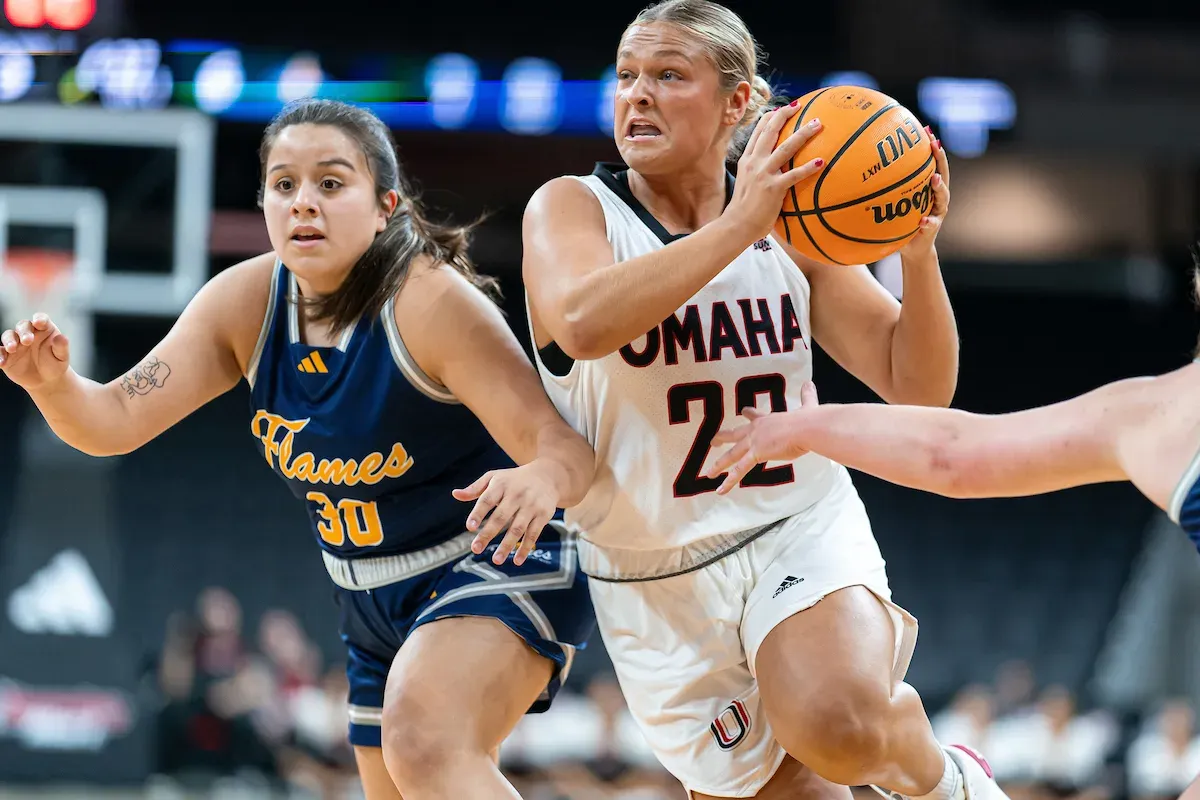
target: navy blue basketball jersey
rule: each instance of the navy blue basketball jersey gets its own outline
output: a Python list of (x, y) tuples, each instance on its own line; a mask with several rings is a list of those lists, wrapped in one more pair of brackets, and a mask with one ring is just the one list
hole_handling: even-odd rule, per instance
[(1200, 454), (1197, 454), (1177, 486), (1168, 509), (1169, 516), (1184, 530), (1198, 550), (1200, 550)]
[(469, 485), (488, 470), (514, 466), (477, 418), (446, 389), (421, 371), (406, 349), (395, 324), (393, 304), (390, 300), (377, 318), (360, 320), (332, 347), (315, 347), (301, 343), (295, 277), (277, 260), (266, 316), (249, 370), (252, 410), (251, 431), (265, 460), (307, 506), (320, 547), (343, 558), (372, 557), (405, 553), (433, 546), (463, 533), (472, 504), (454, 500), (451, 490)]

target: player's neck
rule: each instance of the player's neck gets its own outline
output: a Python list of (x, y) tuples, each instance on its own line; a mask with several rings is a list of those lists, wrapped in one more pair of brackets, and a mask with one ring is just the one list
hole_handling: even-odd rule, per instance
[(666, 229), (674, 233), (692, 232), (715, 220), (723, 212), (726, 202), (726, 172), (723, 162), (716, 165), (698, 164), (684, 172), (645, 176), (631, 169), (628, 174), (630, 192)]
[(315, 347), (331, 347), (336, 345), (339, 337), (332, 332), (329, 320), (316, 320), (312, 319), (313, 310), (309, 304), (304, 302), (304, 298), (311, 298), (320, 296), (311, 284), (297, 276), (297, 287), (301, 295), (293, 300), (298, 303), (297, 316), (299, 339), (301, 343)]

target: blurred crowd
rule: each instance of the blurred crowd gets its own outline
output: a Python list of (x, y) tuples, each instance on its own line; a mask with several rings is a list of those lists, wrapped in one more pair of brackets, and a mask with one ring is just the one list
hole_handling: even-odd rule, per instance
[[(164, 799), (202, 788), (238, 786), (243, 797), (275, 796), (329, 800), (362, 798), (348, 742), (344, 663), (328, 663), (294, 614), (278, 608), (262, 614), (252, 641), (236, 597), (218, 586), (200, 593), (194, 612), (179, 612), (171, 616), (154, 675), (159, 694), (157, 767), (152, 796)], [(1174, 698), (1143, 715), (1119, 715), (1102, 708), (1083, 708), (1068, 689), (1055, 685), (1039, 688), (1032, 670), (1021, 661), (1002, 665), (991, 685), (969, 685), (947, 706), (930, 717), (939, 741), (972, 745), (984, 752), (1012, 800), (1174, 800), (1200, 771), (1200, 741), (1191, 704)], [(501, 766), (526, 800), (683, 800), (684, 794), (651, 753), (631, 717), (613, 676), (605, 671), (589, 679), (571, 681), (547, 714), (526, 716), (500, 750)], [(859, 800), (877, 797), (865, 788), (854, 790)]]
[(344, 664), (328, 664), (295, 615), (286, 610), (272, 609), (261, 615), (254, 641), (246, 634), (240, 602), (226, 589), (214, 586), (200, 593), (194, 613), (178, 612), (170, 617), (157, 666), (157, 685), (161, 699), (157, 722), (156, 795), (164, 797), (212, 784), (257, 786), (262, 792), (307, 795), (331, 800), (359, 796), (353, 752), (346, 739), (348, 686)]
[(1185, 699), (1171, 699), (1145, 714), (1122, 715), (1103, 708), (1081, 708), (1077, 698), (1063, 686), (1050, 685), (1037, 692), (1035, 678), (1028, 666), (1019, 661), (1003, 665), (993, 686), (967, 686), (948, 707), (930, 718), (939, 741), (970, 744), (985, 753), (998, 779), (1013, 800), (1048, 800), (1052, 798), (1078, 798), (1082, 800), (1106, 800), (1123, 797), (1132, 800), (1175, 800), (1200, 772), (1200, 743), (1192, 707)]

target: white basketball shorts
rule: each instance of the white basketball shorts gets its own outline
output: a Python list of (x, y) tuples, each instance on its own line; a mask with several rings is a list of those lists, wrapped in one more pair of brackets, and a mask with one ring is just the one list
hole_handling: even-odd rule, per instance
[(892, 602), (885, 567), (864, 507), (848, 475), (844, 471), (831, 492), (807, 510), (788, 519), (737, 550), (700, 569), (662, 579), (633, 582), (588, 581), (601, 633), (633, 716), (659, 760), (691, 792), (730, 798), (753, 797), (770, 779), (786, 756), (764, 716), (755, 675), (755, 660), (759, 647), (773, 627), (839, 589), (861, 584), (871, 590), (888, 610), (895, 627), (894, 679), (904, 679), (917, 636), (917, 619)]

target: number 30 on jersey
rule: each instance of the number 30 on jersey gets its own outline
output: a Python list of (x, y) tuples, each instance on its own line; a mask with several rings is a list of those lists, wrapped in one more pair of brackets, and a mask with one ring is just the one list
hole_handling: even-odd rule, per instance
[(313, 491), (306, 494), (306, 500), (316, 504), (315, 512), (321, 520), (316, 527), (324, 542), (336, 547), (343, 546), (348, 538), (353, 545), (359, 547), (371, 547), (381, 545), (384, 535), (378, 508), (374, 501), (367, 502), (344, 498), (335, 503), (325, 493)]

